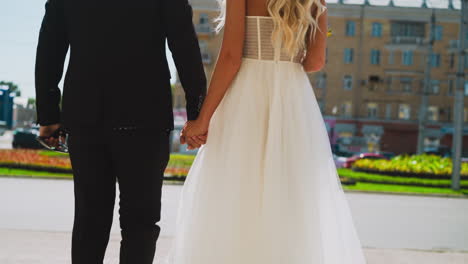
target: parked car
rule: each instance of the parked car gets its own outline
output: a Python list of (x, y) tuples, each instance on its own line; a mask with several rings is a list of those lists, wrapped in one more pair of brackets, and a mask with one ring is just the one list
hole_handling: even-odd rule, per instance
[(351, 168), (355, 161), (362, 159), (388, 159), (387, 157), (381, 154), (373, 153), (361, 153), (348, 158), (347, 158), (343, 165), (344, 168)]
[(424, 149), (424, 153), (426, 154), (430, 154), (439, 156), (444, 157), (451, 157), (452, 155), (451, 151), (452, 152), (451, 148), (447, 146), (441, 145), (442, 146), (434, 147), (427, 147)]
[(30, 128), (18, 128), (13, 131), (13, 139), (12, 144), (13, 148), (19, 148), (38, 149), (42, 149), (43, 147), (36, 139), (36, 138), (39, 134), (39, 128), (37, 127), (32, 127)]

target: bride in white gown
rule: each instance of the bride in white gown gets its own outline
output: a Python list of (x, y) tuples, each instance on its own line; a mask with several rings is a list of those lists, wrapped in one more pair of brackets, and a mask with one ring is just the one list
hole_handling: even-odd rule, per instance
[(213, 77), (199, 117), (196, 121), (189, 122), (182, 135), (183, 140), (190, 142), (199, 142), (207, 135), (206, 144), (201, 147), (184, 185), (179, 208), (176, 234), (166, 263), (173, 264), (364, 264), (365, 260), (348, 205), (337, 174), (323, 119), (306, 72), (320, 70), (324, 65), (327, 26), (327, 11), (324, 2), (319, 0), (228, 0), (221, 5), (224, 11), (220, 18), (224, 31), (223, 43)]

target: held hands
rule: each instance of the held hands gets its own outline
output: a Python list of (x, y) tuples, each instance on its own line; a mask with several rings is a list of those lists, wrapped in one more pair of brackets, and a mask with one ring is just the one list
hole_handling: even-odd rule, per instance
[(208, 122), (204, 122), (199, 120), (193, 121), (188, 121), (185, 125), (181, 132), (180, 139), (181, 144), (188, 144), (188, 150), (191, 150), (199, 148), (206, 143), (208, 132)]

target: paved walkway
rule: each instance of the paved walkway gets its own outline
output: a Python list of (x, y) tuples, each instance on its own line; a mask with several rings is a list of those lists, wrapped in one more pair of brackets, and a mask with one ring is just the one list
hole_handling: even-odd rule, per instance
[[(369, 264), (468, 264), (468, 199), (463, 199), (354, 193), (346, 193), (359, 236), (364, 247)], [(67, 180), (47, 180), (0, 178), (0, 264), (69, 264), (70, 237), (73, 215), (73, 183)], [(162, 236), (158, 245), (157, 260), (161, 260), (167, 254), (175, 228), (176, 210), (182, 186), (165, 185), (163, 196)], [(116, 206), (111, 238), (105, 264), (117, 263), (119, 243), (118, 208)]]
[[(60, 232), (48, 232), (15, 230), (0, 230), (0, 263), (5, 264), (61, 264), (70, 263), (70, 233)], [(391, 249), (383, 249), (365, 248), (365, 254), (369, 264), (464, 264), (468, 263), (468, 252), (437, 252), (413, 250)], [(118, 263), (118, 258), (120, 235), (113, 234), (110, 241), (106, 255), (105, 264), (114, 264)], [(171, 237), (163, 237), (159, 240), (155, 264), (161, 264), (169, 249), (171, 241)]]
[[(363, 246), (373, 248), (403, 248), (425, 250), (468, 250), (468, 199), (373, 194), (355, 193), (346, 193), (357, 230)], [(73, 213), (73, 182), (68, 180), (47, 180), (0, 178), (0, 229), (6, 229), (68, 232), (72, 229)], [(163, 192), (162, 235), (169, 237), (174, 236), (176, 213), (181, 190), (181, 186), (166, 185)], [(117, 234), (119, 230), (118, 215), (118, 210), (116, 206), (112, 233)]]

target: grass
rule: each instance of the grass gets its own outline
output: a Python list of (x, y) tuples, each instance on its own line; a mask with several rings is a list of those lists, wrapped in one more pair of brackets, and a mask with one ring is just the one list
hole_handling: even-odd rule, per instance
[(373, 192), (386, 192), (401, 193), (424, 194), (439, 194), (452, 195), (463, 196), (468, 195), (468, 190), (464, 189), (460, 191), (455, 191), (451, 189), (447, 188), (436, 188), (428, 187), (408, 186), (398, 185), (382, 184), (378, 184), (358, 182), (355, 186), (343, 186), (343, 189), (348, 190), (366, 191)]
[(57, 157), (69, 157), (69, 154), (46, 150), (43, 150), (39, 151), (40, 156), (41, 155)]
[[(463, 196), (468, 195), (468, 180), (461, 181), (462, 187), (462, 191), (455, 191), (449, 188), (435, 187), (433, 185), (449, 185), (451, 180), (439, 179), (427, 179), (389, 176), (383, 175), (352, 171), (351, 169), (341, 169), (337, 170), (341, 177), (345, 177), (357, 181), (356, 185), (343, 185), (343, 189), (348, 190), (376, 192), (408, 193), (419, 194), (437, 194)], [(55, 173), (43, 171), (39, 171), (24, 169), (0, 168), (0, 176), (15, 177), (27, 176), (33, 178), (51, 178), (72, 179), (73, 175), (68, 173)], [(189, 166), (193, 160), (193, 156), (174, 155), (173, 162), (180, 166)], [(54, 156), (60, 156), (65, 154), (48, 151), (44, 151), (40, 154)], [(167, 180), (166, 183), (179, 182), (171, 180)], [(426, 185), (424, 186), (410, 186), (412, 185)]]
[(72, 174), (64, 173), (57, 173), (42, 171), (38, 171), (22, 169), (1, 168), (0, 169), (0, 175), (5, 176), (27, 176), (41, 178), (67, 178), (71, 179), (72, 178)]
[[(450, 185), (450, 180), (430, 179), (399, 177), (387, 176), (383, 175), (352, 171), (351, 169), (345, 169), (341, 168), (337, 170), (341, 177), (346, 177), (357, 181), (356, 185), (343, 186), (344, 189), (349, 190), (369, 191), (376, 192), (414, 193), (419, 194), (429, 194), (462, 195), (468, 195), (468, 180), (461, 181), (462, 189), (459, 191), (455, 191), (448, 187), (435, 187), (435, 185)], [(410, 186), (413, 185), (425, 185), (423, 186)]]

